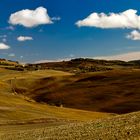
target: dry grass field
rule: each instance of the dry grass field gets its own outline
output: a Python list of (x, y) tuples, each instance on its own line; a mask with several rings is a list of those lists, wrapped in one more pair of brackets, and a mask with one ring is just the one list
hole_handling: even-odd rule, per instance
[[(9, 118), (13, 120), (16, 118), (16, 120), (21, 119), (28, 119), (33, 120), (31, 119), (46, 118), (44, 117), (50, 118), (54, 116), (56, 115), (56, 117), (68, 118), (74, 120), (79, 118), (79, 119), (83, 120), (87, 118), (88, 119), (93, 118), (95, 115), (95, 118), (98, 118), (100, 116), (108, 116), (108, 113), (107, 115), (104, 113), (96, 113), (100, 115), (99, 116), (94, 113), (87, 111), (81, 111), (74, 109), (61, 108), (59, 107), (47, 105), (43, 103), (41, 104), (36, 102), (30, 98), (24, 95), (16, 93), (14, 89), (13, 90), (15, 82), (12, 83), (11, 81), (16, 81), (16, 85), (18, 85), (18, 79), (27, 79), (26, 83), (22, 82), (20, 84), (22, 83), (25, 88), (29, 86), (30, 86), (30, 84), (35, 82), (38, 78), (47, 77), (54, 76), (58, 77), (67, 75), (71, 75), (71, 74), (63, 72), (56, 71), (50, 70), (45, 71), (27, 72), (19, 72), (7, 70), (2, 70), (1, 68), (0, 85), (1, 85), (0, 92), (0, 110), (4, 112), (2, 113), (0, 113), (1, 119), (3, 115), (3, 119)], [(67, 114), (70, 110), (71, 114)], [(3, 71), (3, 75), (2, 73)]]
[(118, 116), (106, 119), (100, 119), (92, 121), (84, 122), (65, 122), (65, 124), (49, 125), (44, 123), (42, 124), (18, 125), (15, 125), (7, 127), (1, 127), (0, 132), (0, 138), (3, 140), (67, 140), (65, 139), (71, 140), (75, 139), (80, 140), (139, 140), (140, 138), (140, 112), (135, 112), (137, 113), (133, 113), (125, 115)]
[(140, 121), (140, 113), (138, 112), (122, 115), (116, 115), (124, 113), (138, 111), (140, 110), (139, 106), (140, 100), (139, 94), (140, 70), (132, 69), (134, 70), (116, 70), (101, 72), (93, 72), (82, 74), (75, 74), (66, 72), (51, 70), (25, 71), (17, 71), (0, 68), (0, 140), (48, 140), (83, 139), (87, 140), (94, 139), (110, 140), (121, 139), (139, 139)]
[(49, 104), (59, 106), (63, 105), (64, 107), (82, 109), (91, 111), (102, 112), (115, 113), (119, 114), (128, 113), (135, 111), (140, 111), (140, 91), (139, 87), (140, 79), (140, 70), (133, 69), (129, 70), (115, 70), (103, 72), (98, 72), (81, 74), (73, 75), (68, 75), (48, 77), (44, 77), (32, 80), (32, 78), (21, 78), (13, 80), (12, 81), (14, 89), (17, 93), (22, 94), (38, 102), (44, 102)]

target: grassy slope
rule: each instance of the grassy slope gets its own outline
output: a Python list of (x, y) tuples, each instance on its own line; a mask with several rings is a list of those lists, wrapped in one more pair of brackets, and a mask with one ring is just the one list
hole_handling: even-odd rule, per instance
[(43, 105), (26, 101), (20, 97), (8, 95), (4, 95), (0, 94), (0, 124), (1, 124), (14, 121), (18, 123), (18, 122), (23, 121), (25, 121), (25, 124), (27, 119), (27, 121), (30, 120), (48, 118), (60, 118), (76, 120), (90, 120), (109, 116), (109, 114), (102, 113), (98, 113), (78, 110), (74, 109), (61, 108), (48, 106), (49, 105)]
[[(129, 69), (127, 70), (115, 70), (107, 72), (100, 72), (76, 75), (70, 75), (55, 77), (47, 78), (44, 77), (33, 81), (30, 79), (18, 79), (14, 81), (15, 88), (18, 93), (23, 93), (39, 102), (46, 102), (50, 104), (58, 105), (62, 104), (67, 107), (80, 109), (89, 110), (100, 112), (122, 113), (126, 113), (140, 110), (140, 91), (139, 87), (140, 79), (140, 70), (134, 70), (136, 69), (131, 70)], [(27, 86), (27, 82), (28, 80), (28, 84)]]
[[(28, 92), (25, 94), (33, 96), (38, 92), (33, 92), (37, 88), (41, 89), (37, 91), (42, 95), (42, 85), (46, 89), (49, 83), (49, 87), (52, 91), (56, 91), (55, 94), (60, 92), (62, 96), (64, 93), (61, 91), (65, 91), (65, 94), (69, 92), (73, 95), (75, 95), (73, 90), (79, 88), (75, 92), (81, 93), (82, 91), (84, 92), (89, 88), (97, 86), (96, 91), (105, 85), (112, 84), (112, 82), (109, 84), (109, 80), (113, 80), (116, 86), (119, 82), (119, 87), (122, 83), (125, 84), (133, 84), (137, 86), (136, 82), (139, 83), (139, 71), (132, 71), (126, 73), (126, 71), (112, 71), (112, 73), (90, 73), (85, 75), (75, 76), (68, 73), (46, 70), (48, 71), (24, 72), (19, 72), (1, 69), (0, 70), (0, 133), (0, 139), (5, 140), (15, 140), (22, 139), (26, 140), (43, 139), (63, 139), (67, 138), (72, 139), (77, 138), (86, 139), (90, 139), (92, 138), (97, 139), (101, 138), (103, 139), (128, 138), (133, 139), (134, 137), (138, 139), (140, 127), (139, 121), (140, 115), (140, 112), (112, 118), (112, 114), (85, 111), (73, 109), (63, 108), (51, 106), (34, 102), (28, 98), (22, 95), (12, 95), (13, 92), (11, 86), (15, 86), (22, 90), (18, 92), (22, 92), (24, 87), (25, 91), (30, 89), (32, 92)], [(69, 93), (66, 97), (69, 98), (71, 102), (72, 97), (77, 101), (83, 102), (83, 99), (80, 97), (87, 97), (80, 94), (78, 96), (69, 96)], [(96, 119), (101, 119), (97, 121), (93, 122), (85, 123), (80, 123), (83, 121), (95, 120)], [(106, 118), (111, 117), (110, 119), (102, 119), (100, 118)], [(11, 85), (11, 78), (12, 80), (13, 83)], [(125, 81), (130, 80), (128, 83)], [(72, 120), (77, 120), (76, 122)], [(122, 81), (119, 79), (122, 78)], [(49, 77), (53, 75), (53, 77)], [(132, 91), (135, 89), (131, 89)], [(113, 89), (116, 90), (117, 88)], [(77, 91), (80, 90), (80, 92)]]
[(58, 126), (37, 125), (29, 126), (19, 126), (11, 127), (10, 129), (2, 128), (6, 132), (2, 132), (0, 128), (0, 138), (3, 140), (22, 140), (22, 139), (26, 140), (30, 140), (41, 139), (46, 140), (50, 139), (55, 140), (55, 139), (60, 140), (68, 139), (89, 140), (97, 139), (106, 140), (124, 140), (122, 139), (129, 140), (135, 140), (133, 139), (139, 140), (140, 138), (140, 112), (134, 112), (136, 113), (132, 113), (124, 115), (114, 117), (106, 119), (100, 119), (95, 121), (91, 121), (83, 123), (84, 122), (78, 123), (74, 123)]
[(22, 95), (15, 95), (15, 92), (14, 94), (12, 88), (13, 82), (12, 84), (11, 79), (17, 80), (20, 79), (28, 79), (25, 84), (24, 86), (30, 86), (30, 82), (34, 82), (35, 81), (39, 78), (54, 76), (64, 76), (71, 75), (71, 74), (63, 72), (48, 70), (44, 71), (28, 72), (19, 72), (1, 69), (0, 70), (0, 124), (13, 123), (22, 123), (20, 122), (26, 123), (31, 122), (36, 119), (44, 121), (45, 117), (46, 121), (51, 118), (57, 119), (57, 118), (73, 120), (89, 120), (110, 116), (110, 114), (84, 111), (74, 109), (70, 109), (57, 107), (53, 107), (48, 105), (42, 104), (37, 103)]

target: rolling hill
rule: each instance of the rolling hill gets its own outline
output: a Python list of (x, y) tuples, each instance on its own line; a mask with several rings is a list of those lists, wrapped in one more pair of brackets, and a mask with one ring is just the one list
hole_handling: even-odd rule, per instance
[(43, 139), (96, 139), (122, 139), (126, 138), (133, 139), (139, 139), (140, 129), (139, 119), (140, 117), (140, 92), (139, 88), (140, 78), (140, 71), (138, 61), (125, 63), (120, 61), (112, 61), (114, 62), (102, 61), (90, 62), (86, 60), (77, 60), (71, 60), (75, 62), (65, 62), (49, 63), (45, 68), (39, 64), (27, 65), (21, 69), (23, 70), (16, 69), (22, 66), (20, 64), (11, 67), (11, 65), (3, 66), (5, 65), (0, 65), (0, 139), (5, 140), (17, 140), (22, 139), (26, 140)]
[(54, 77), (45, 77), (34, 80), (34, 81), (30, 79), (26, 78), (21, 78), (13, 80), (15, 93), (22, 94), (38, 102), (43, 102), (52, 105), (59, 106), (63, 105), (64, 107), (82, 109), (92, 111), (105, 112), (122, 114), (140, 110), (140, 92), (139, 88), (140, 78), (140, 70), (111, 70), (113, 71), (90, 73), (75, 75), (70, 75)]

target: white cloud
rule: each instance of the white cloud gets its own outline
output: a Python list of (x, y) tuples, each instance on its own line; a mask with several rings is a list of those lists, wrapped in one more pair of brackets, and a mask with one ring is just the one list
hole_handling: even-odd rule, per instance
[(20, 59), (24, 58), (22, 57), (24, 56), (20, 56)]
[(62, 20), (61, 19), (61, 17), (52, 17), (51, 20), (56, 21)]
[[(129, 61), (136, 60), (140, 60), (140, 51), (136, 52), (132, 52), (119, 54), (108, 56), (104, 56), (90, 57), (82, 57), (85, 58), (97, 59), (102, 60), (114, 60)], [(49, 60), (42, 60), (34, 62), (35, 63), (41, 63), (54, 62), (69, 61), (73, 58), (65, 58), (63, 59)]]
[(28, 28), (36, 26), (43, 24), (49, 24), (53, 23), (47, 12), (47, 11), (48, 10), (43, 7), (39, 7), (34, 10), (30, 10), (28, 9), (22, 10), (12, 14), (11, 15), (9, 19), (9, 23), (11, 23), (13, 25), (21, 25), (26, 27), (30, 27)]
[(9, 57), (15, 57), (15, 54), (13, 53), (8, 54)]
[(132, 52), (115, 55), (109, 56), (104, 56), (94, 57), (94, 59), (99, 59), (112, 60), (118, 60), (127, 61), (136, 60), (140, 60), (140, 52), (139, 51), (137, 52)]
[(140, 32), (136, 30), (133, 31), (125, 37), (128, 39), (135, 40), (140, 40)]
[(46, 60), (48, 59), (44, 60), (46, 59), (37, 61), (33, 62), (35, 63), (45, 63), (52, 62), (56, 62), (69, 61), (72, 59), (70, 58), (63, 58), (65, 59), (60, 59), (48, 60), (50, 59)]
[(12, 26), (9, 26), (4, 29), (9, 30), (15, 31), (14, 30), (16, 29)]
[(33, 40), (33, 38), (28, 36), (20, 36), (16, 39), (21, 42), (26, 41)]
[(7, 42), (7, 39), (5, 38), (2, 39), (3, 42)]
[(3, 43), (0, 43), (0, 50), (9, 49), (11, 47)]
[(70, 54), (71, 59), (72, 58), (76, 56), (74, 54)]
[(93, 13), (91, 14), (86, 18), (82, 20), (77, 21), (76, 24), (78, 27), (85, 26), (93, 27), (104, 28), (131, 28), (140, 29), (140, 16), (138, 15), (137, 14), (137, 10), (130, 9), (123, 12), (119, 13), (111, 13), (107, 14), (103, 13)]

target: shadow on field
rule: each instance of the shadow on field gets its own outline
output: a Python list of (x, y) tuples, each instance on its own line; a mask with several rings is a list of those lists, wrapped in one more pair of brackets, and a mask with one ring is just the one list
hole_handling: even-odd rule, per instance
[[(102, 112), (116, 113), (120, 114), (132, 112), (140, 110), (140, 87), (139, 89), (140, 81), (140, 71), (131, 70), (112, 70), (114, 71), (105, 72), (93, 73), (83, 74), (79, 74), (71, 76), (64, 76), (44, 78), (38, 79), (34, 81), (29, 81), (25, 79), (21, 79), (17, 80), (15, 89), (17, 93), (21, 93), (33, 99), (38, 102), (44, 102), (51, 105), (59, 106), (63, 105), (64, 107), (82, 109), (82, 110), (86, 110)], [(28, 86), (27, 87), (26, 82), (28, 82)]]

